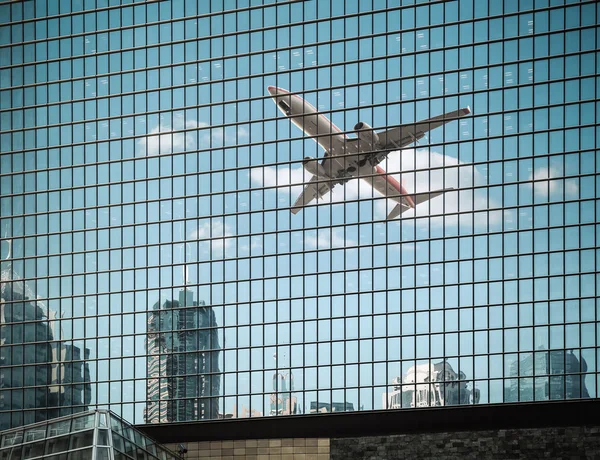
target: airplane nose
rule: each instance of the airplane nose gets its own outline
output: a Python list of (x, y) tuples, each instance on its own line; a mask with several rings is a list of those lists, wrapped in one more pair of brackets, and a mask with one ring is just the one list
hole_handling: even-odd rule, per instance
[(268, 92), (273, 96), (275, 96), (278, 88), (274, 86), (268, 86)]

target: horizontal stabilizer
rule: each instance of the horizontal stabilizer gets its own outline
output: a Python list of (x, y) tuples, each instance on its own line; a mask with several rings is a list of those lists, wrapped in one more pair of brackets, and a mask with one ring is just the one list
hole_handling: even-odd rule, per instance
[[(416, 206), (423, 203), (444, 193), (454, 190), (454, 188), (449, 188), (428, 192), (424, 192), (415, 194), (410, 196)], [(403, 203), (407, 200), (402, 200), (404, 201), (396, 205), (387, 217), (388, 220), (393, 219), (397, 217), (406, 211), (413, 208)], [(406, 195), (401, 195), (402, 197)]]
[(424, 192), (413, 195), (413, 199), (415, 206), (425, 202), (438, 196), (446, 192), (454, 190), (454, 188), (448, 188), (429, 192)]
[(398, 203), (393, 209), (387, 217), (388, 220), (393, 219), (397, 217), (403, 213), (405, 211), (412, 208), (409, 207), (401, 203)]

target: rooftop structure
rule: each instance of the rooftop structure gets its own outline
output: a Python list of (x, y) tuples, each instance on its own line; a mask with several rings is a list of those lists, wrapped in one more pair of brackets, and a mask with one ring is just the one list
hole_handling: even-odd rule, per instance
[(0, 460), (40, 459), (53, 460), (133, 460), (139, 459), (150, 460), (181, 460), (180, 456), (157, 443), (108, 410), (95, 410), (82, 414), (66, 416), (5, 431), (0, 434)]

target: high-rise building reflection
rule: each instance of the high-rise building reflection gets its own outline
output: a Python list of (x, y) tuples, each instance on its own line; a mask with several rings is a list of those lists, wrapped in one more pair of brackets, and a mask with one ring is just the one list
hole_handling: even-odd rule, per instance
[(59, 340), (65, 336), (60, 329), (60, 322), (55, 320), (57, 316), (56, 312), (49, 310), (46, 305), (37, 298), (30, 287), (13, 269), (11, 261), (11, 243), (9, 239), (7, 254), (1, 262), (0, 273), (0, 346), (2, 350), (0, 354), (0, 430), (40, 421), (76, 412), (88, 410), (91, 398), (90, 370), (87, 361), (90, 355), (90, 349), (77, 347), (72, 341)]
[(457, 373), (448, 361), (444, 361), (433, 364), (418, 364), (410, 367), (402, 378), (398, 377), (393, 379), (394, 391), (383, 394), (383, 407), (392, 409), (467, 404), (475, 404), (479, 402), (479, 390), (469, 388), (470, 384), (466, 379), (466, 375), (461, 371)]
[(206, 306), (203, 301), (195, 301), (193, 292), (186, 288), (180, 291), (178, 299), (155, 303), (149, 314), (146, 345), (148, 354), (147, 370), (148, 370), (147, 402), (143, 417), (147, 423), (155, 423), (218, 418), (219, 405), (218, 398), (221, 381), (218, 362), (220, 350), (215, 313), (211, 307)]
[(550, 350), (540, 349), (528, 354), (520, 360), (516, 360), (511, 364), (510, 373), (511, 379), (507, 380), (506, 393), (506, 402), (529, 401), (555, 399), (567, 399), (586, 398), (590, 397), (585, 381), (585, 376), (588, 368), (586, 360), (581, 355), (578, 359), (572, 350)]
[(273, 381), (273, 392), (270, 396), (270, 410), (269, 415), (292, 415), (298, 413), (297, 399), (294, 395), (294, 377), (291, 371), (289, 372), (283, 372), (274, 372), (272, 379)]

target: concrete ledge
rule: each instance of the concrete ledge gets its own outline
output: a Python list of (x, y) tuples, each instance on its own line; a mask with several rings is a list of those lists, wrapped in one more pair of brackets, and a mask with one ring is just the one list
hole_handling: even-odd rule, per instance
[(369, 411), (288, 416), (264, 417), (164, 424), (146, 424), (135, 427), (162, 443), (189, 442), (199, 442), (215, 440), (256, 439), (310, 437), (327, 438), (359, 437), (396, 434), (507, 429), (597, 425), (600, 418), (600, 399), (469, 406), (458, 406), (418, 409)]

